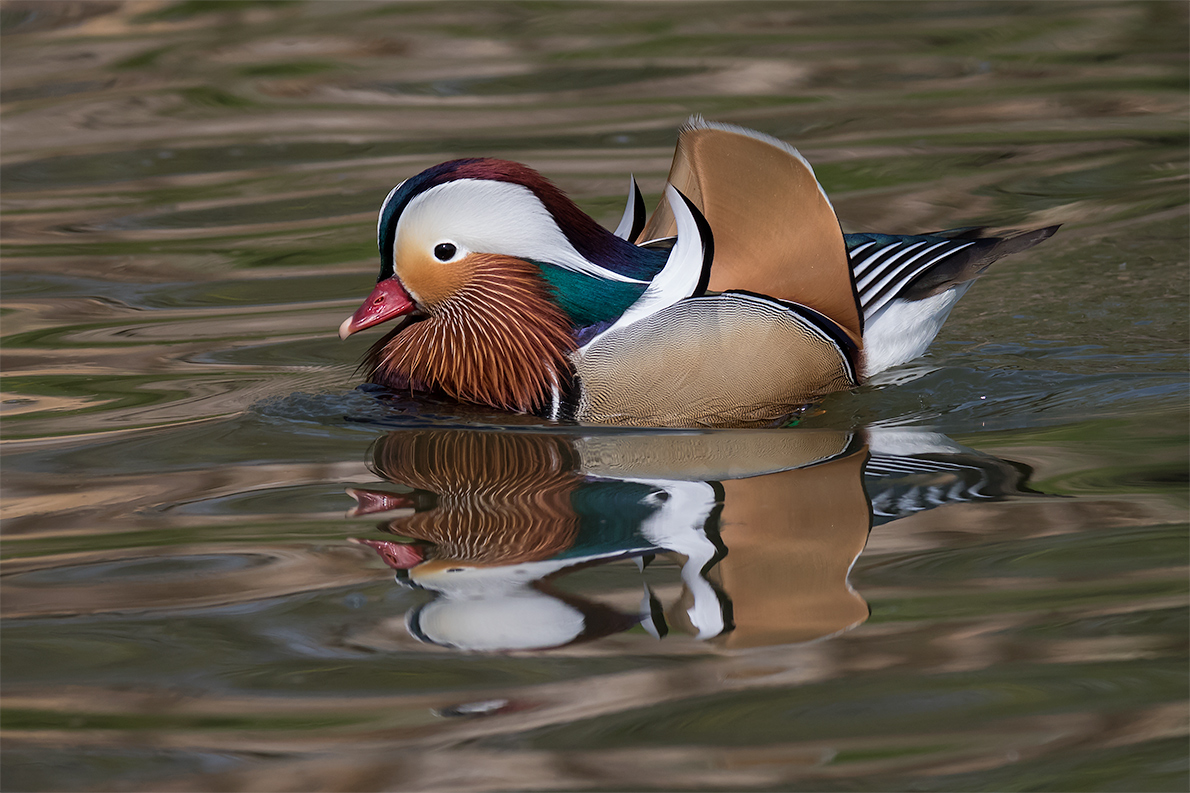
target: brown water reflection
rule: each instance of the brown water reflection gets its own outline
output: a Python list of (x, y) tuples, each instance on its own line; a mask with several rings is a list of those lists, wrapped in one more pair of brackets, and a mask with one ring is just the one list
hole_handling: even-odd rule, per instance
[[(950, 504), (998, 500), (1021, 491), (1025, 472), (998, 459), (963, 449), (940, 435), (905, 430), (681, 433), (617, 433), (591, 436), (483, 430), (407, 430), (388, 434), (373, 446), (372, 471), (413, 492), (352, 488), (347, 491), (358, 503), (349, 516), (398, 513), (379, 528), (404, 539), (359, 538), (355, 541), (373, 548), (404, 585), (433, 592), (435, 597), (406, 614), (406, 628), (419, 641), (463, 650), (496, 651), (551, 649), (596, 639), (639, 625), (656, 640), (672, 628), (725, 649), (786, 644), (833, 635), (864, 622), (868, 606), (847, 579), (866, 542), (875, 516), (882, 523)], [(643, 570), (659, 553), (676, 557), (681, 586), (667, 586), (661, 596), (645, 580), (642, 600), (627, 611), (563, 590), (568, 572), (630, 558)]]
[[(917, 430), (595, 435), (469, 430), (406, 430), (383, 435), (370, 451), (373, 471), (405, 488), (357, 485), (358, 519), (370, 521), (390, 506), (402, 511), (383, 525), (429, 546), (400, 561), (410, 579), (443, 593), (427, 604), (507, 598), (509, 580), (591, 618), (592, 638), (540, 653), (524, 649), (511, 659), (556, 658), (553, 673), (539, 666), (524, 679), (491, 679), (464, 655), (410, 638), (404, 618), (380, 598), (360, 616), (322, 629), (315, 613), (294, 624), (280, 612), (260, 618), (336, 651), (308, 665), (271, 662), (267, 674), (281, 690), (188, 690), (160, 682), (131, 686), (86, 682), (9, 690), (4, 702), (10, 713), (74, 713), (72, 726), (25, 730), (8, 748), (37, 753), (66, 741), (100, 753), (142, 751), (276, 757), (230, 772), (153, 785), (164, 789), (367, 789), (631, 786), (644, 775), (665, 787), (828, 785), (858, 777), (893, 788), (906, 778), (983, 779), (1058, 755), (1125, 754), (1181, 736), (1185, 712), (1142, 683), (1174, 649), (1158, 631), (1099, 633), (1092, 624), (1151, 621), (1183, 597), (1160, 589), (1176, 571), (1156, 565), (1096, 585), (1065, 571), (1053, 554), (1085, 553), (1114, 534), (1137, 543), (1140, 528), (1176, 519), (1180, 512), (1146, 496), (1075, 499), (1028, 493), (1026, 469)], [(5, 617), (33, 616), (27, 605), (39, 590), (72, 597), (73, 610), (39, 601), (45, 614), (136, 614), (133, 623), (172, 644), (153, 624), (187, 620), (185, 609), (290, 597), (367, 578), (386, 589), (396, 588), (366, 550), (341, 542), (278, 553), (279, 545), (183, 545), (136, 572), (146, 557), (98, 551), (6, 574)], [(1013, 449), (1046, 482), (1088, 468), (1089, 462), (1052, 443)], [(712, 512), (679, 509), (650, 537), (648, 523), (689, 488), (714, 490)], [(626, 555), (659, 553), (643, 574), (661, 609), (643, 603), (641, 576)], [(803, 641), (861, 623), (869, 600), (877, 620), (825, 642)], [(268, 473), (244, 468), (241, 491), (268, 482)], [(716, 636), (698, 637), (717, 613), (733, 617)], [(881, 506), (864, 555), (851, 567), (868, 537), (872, 501)], [(496, 650), (456, 632), (448, 638), (471, 649)], [(674, 628), (661, 642), (637, 621)], [(475, 586), (442, 585), (455, 567)], [(112, 731), (114, 713), (145, 727)], [(507, 528), (520, 525), (537, 533), (511, 543)], [(109, 643), (96, 642), (91, 661), (104, 664)], [(438, 620), (439, 631), (467, 624), (456, 616)], [(111, 659), (143, 674), (143, 661)], [(785, 737), (777, 744), (762, 735), (775, 726)], [(1029, 558), (1042, 559), (1043, 574), (1028, 570)], [(1102, 710), (1124, 697), (1127, 709)], [(711, 565), (697, 554), (710, 543)]]
[[(153, 782), (157, 789), (367, 789), (630, 786), (643, 775), (664, 787), (829, 785), (862, 778), (882, 788), (930, 777), (962, 785), (998, 774), (1043, 773), (1055, 756), (1119, 758), (1181, 739), (1185, 712), (1165, 692), (1181, 677), (1174, 639), (1162, 630), (1163, 613), (1180, 610), (1184, 570), (1159, 557), (1182, 510), (1148, 494), (1067, 497), (1030, 492), (1027, 476), (1065, 488), (1104, 462), (1059, 439), (1006, 446), (1015, 465), (919, 430), (875, 428), (858, 433), (827, 431), (607, 434), (411, 429), (383, 434), (369, 452), (372, 470), (389, 483), (369, 482), (360, 464), (285, 469), (229, 468), (197, 503), (183, 486), (166, 512), (207, 536), (155, 551), (95, 550), (9, 561), (4, 578), (5, 620), (50, 616), (72, 620), (69, 648), (89, 654), (63, 686), (60, 654), (42, 640), (51, 687), (30, 681), (5, 692), (9, 718), (39, 719), (7, 741), (7, 751), (50, 757), (64, 744), (90, 753), (273, 758), (265, 763), (237, 759), (240, 769)], [(328, 512), (286, 517), (282, 506), (302, 478), (311, 483), (355, 482), (357, 535), (384, 544), (392, 534), (359, 532), (392, 507), (383, 525), (416, 553), (389, 558), (434, 598), (408, 598), (371, 551), (345, 542), (277, 542), (309, 517), (325, 526), (343, 522)], [(210, 522), (224, 493), (276, 493), (258, 518), (273, 521), (268, 541), (254, 540), (239, 526), (230, 545), (214, 541)], [(494, 626), (560, 612), (582, 614), (583, 641), (539, 628), (494, 631)], [(195, 645), (222, 621), (214, 646), (238, 649), (223, 664)], [(337, 590), (367, 603), (355, 612), (330, 607)], [(511, 635), (519, 651), (494, 664), (485, 651), (506, 650)], [(285, 635), (297, 643), (281, 654), (266, 648)], [(163, 654), (128, 653), (150, 638)], [(657, 554), (643, 573), (627, 557)], [(409, 613), (418, 614), (420, 640), (408, 634)], [(176, 686), (178, 675), (201, 682), (194, 688)], [(711, 490), (711, 502), (679, 498)], [(503, 608), (526, 593), (535, 603)]]
[[(421, 640), (464, 649), (502, 650), (556, 647), (628, 629), (639, 621), (658, 639), (673, 627), (704, 640), (721, 637), (727, 647), (802, 641), (842, 630), (867, 618), (866, 604), (847, 587), (846, 575), (866, 540), (871, 520), (860, 477), (868, 451), (848, 433), (830, 432), (634, 436), (621, 434), (592, 438), (485, 432), (418, 431), (390, 434), (376, 445), (374, 469), (390, 481), (434, 493), (437, 501), (429, 509), (389, 521), (385, 530), (431, 544), (426, 548), (368, 541), (399, 574), (397, 579), (442, 595), (406, 617), (410, 631)], [(609, 612), (591, 600), (568, 598), (553, 583), (565, 570), (629, 558), (651, 559), (660, 552), (681, 555), (681, 591), (665, 605), (647, 585), (636, 613)], [(392, 504), (374, 496), (360, 503)]]

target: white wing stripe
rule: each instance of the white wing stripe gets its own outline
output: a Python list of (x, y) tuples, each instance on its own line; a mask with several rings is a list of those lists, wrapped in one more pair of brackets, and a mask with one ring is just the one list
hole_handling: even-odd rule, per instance
[[(942, 241), (937, 243), (929, 248), (919, 251), (896, 268), (896, 271), (900, 272), (912, 267), (914, 263), (938, 248), (947, 245), (948, 241)], [(861, 304), (865, 306), (879, 296), (879, 292), (877, 288), (871, 288), (863, 289), (859, 289)], [(887, 273), (887, 268), (882, 268), (883, 273)], [(891, 260), (888, 264), (892, 264)]]
[(949, 241), (941, 241), (923, 250), (919, 250), (912, 256), (907, 259), (901, 264), (899, 269), (906, 269), (913, 266), (916, 262), (928, 255), (939, 248), (951, 244)]
[(928, 473), (946, 471), (969, 470), (979, 470), (972, 466), (933, 460), (925, 460), (909, 457), (873, 455), (865, 467), (865, 473), (887, 476), (894, 474)]
[[(889, 245), (879, 249), (862, 262), (853, 267), (853, 277), (857, 280), (862, 276), (864, 272), (878, 260), (894, 252), (901, 246), (902, 242), (894, 242)], [(862, 248), (856, 251), (857, 254)], [(875, 244), (874, 242), (869, 244)]]
[(878, 297), (864, 307), (865, 319), (875, 314), (888, 303), (898, 297), (900, 289), (919, 274), (948, 255), (944, 253), (915, 270), (903, 279), (895, 288), (882, 291)]
[(913, 279), (918, 275), (949, 256), (974, 244), (972, 241), (951, 249), (947, 249), (924, 264), (916, 268), (900, 279), (895, 288), (887, 289), (882, 288), (899, 275), (904, 274), (904, 268), (899, 269), (898, 272), (892, 273), (879, 284), (865, 292), (870, 295), (881, 295), (870, 304), (864, 306), (865, 318), (872, 315), (890, 301), (898, 296), (901, 290)]
[(862, 265), (854, 264), (855, 257), (877, 243), (874, 241), (869, 241), (858, 246), (848, 252), (849, 259), (853, 262), (852, 269), (854, 278), (861, 274), (860, 267)]
[(882, 262), (878, 268), (873, 268), (872, 272), (868, 273), (857, 281), (856, 285), (861, 294), (867, 291), (867, 286), (875, 279), (880, 277), (885, 273), (898, 261), (907, 254), (927, 244), (927, 242), (923, 241), (909, 246), (899, 251), (893, 256)]

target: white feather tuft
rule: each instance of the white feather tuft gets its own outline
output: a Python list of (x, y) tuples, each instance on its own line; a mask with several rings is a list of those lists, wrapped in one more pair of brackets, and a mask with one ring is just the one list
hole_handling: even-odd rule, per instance
[(677, 227), (677, 238), (664, 267), (652, 280), (644, 292), (620, 317), (613, 325), (592, 339), (584, 346), (584, 350), (606, 335), (622, 329), (692, 295), (702, 276), (704, 244), (697, 224), (681, 194), (670, 184), (666, 189), (666, 197), (672, 209)]
[(630, 241), (630, 237), (636, 216), (636, 206), (637, 184), (633, 175), (630, 175), (630, 181), (627, 202), (621, 219), (618, 225), (614, 231), (615, 235), (623, 240)]

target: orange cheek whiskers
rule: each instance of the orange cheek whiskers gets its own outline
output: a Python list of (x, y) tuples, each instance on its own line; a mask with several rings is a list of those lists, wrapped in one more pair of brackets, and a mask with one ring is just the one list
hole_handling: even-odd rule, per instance
[(374, 383), (416, 389), (439, 389), (455, 398), (527, 413), (546, 402), (553, 388), (571, 376), (570, 353), (576, 348), (569, 319), (550, 298), (548, 287), (533, 264), (512, 258), (492, 255), (469, 256), (472, 275), (454, 293), (432, 308), (430, 317), (410, 325), (378, 342), (367, 355)]

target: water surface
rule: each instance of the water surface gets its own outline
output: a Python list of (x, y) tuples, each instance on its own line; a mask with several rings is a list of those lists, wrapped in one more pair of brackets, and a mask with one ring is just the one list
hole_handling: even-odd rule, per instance
[[(542, 789), (1185, 790), (1187, 720), (1187, 14), (1183, 3), (703, 4), (7, 3), (2, 12), (3, 371), (3, 781), (8, 790), (509, 790)], [(616, 224), (630, 172), (653, 204), (661, 193), (678, 126), (693, 112), (788, 139), (812, 162), (847, 231), (918, 232), (969, 225), (1026, 228), (1063, 223), (1055, 238), (997, 265), (962, 299), (928, 356), (876, 384), (829, 398), (792, 427), (762, 432), (665, 433), (552, 426), (443, 402), (356, 390), (355, 365), (373, 334), (339, 342), (334, 331), (375, 280), (374, 214), (393, 183), (446, 158), (489, 155), (521, 160), (544, 172), (604, 224)]]

